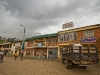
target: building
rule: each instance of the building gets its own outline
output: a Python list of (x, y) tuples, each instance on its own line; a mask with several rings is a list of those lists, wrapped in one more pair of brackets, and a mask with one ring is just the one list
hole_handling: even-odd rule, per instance
[(5, 42), (1, 44), (0, 45), (0, 50), (2, 50), (3, 51), (5, 56), (8, 55), (10, 55), (11, 49), (11, 45), (13, 45), (9, 42)]
[(47, 34), (43, 35), (35, 36), (31, 38), (27, 38), (26, 41), (27, 41), (26, 52), (26, 56), (29, 57), (35, 58), (46, 59), (57, 59), (58, 57), (58, 45), (56, 44), (58, 44), (57, 40), (58, 42), (57, 36), (58, 38), (57, 33), (53, 33), (55, 34)]
[(97, 25), (92, 25), (78, 28), (67, 30), (60, 31), (56, 32), (58, 33), (58, 57), (61, 58), (60, 51), (60, 50), (64, 48), (65, 45), (69, 44), (73, 44), (77, 43), (82, 44), (96, 44), (98, 48), (99, 54), (100, 57), (100, 24), (95, 24)]
[(21, 45), (22, 47), (21, 42), (13, 42), (11, 48), (11, 54), (9, 55), (14, 55), (16, 50), (17, 52), (18, 56), (21, 50)]

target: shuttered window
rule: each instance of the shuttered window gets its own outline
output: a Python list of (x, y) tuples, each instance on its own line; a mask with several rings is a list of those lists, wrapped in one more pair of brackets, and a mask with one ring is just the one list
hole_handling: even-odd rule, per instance
[(72, 41), (76, 40), (76, 32), (71, 32), (69, 33), (59, 34), (58, 37), (59, 42), (63, 42)]
[(94, 31), (92, 30), (87, 30), (83, 31), (83, 36), (86, 37), (93, 37), (94, 35)]

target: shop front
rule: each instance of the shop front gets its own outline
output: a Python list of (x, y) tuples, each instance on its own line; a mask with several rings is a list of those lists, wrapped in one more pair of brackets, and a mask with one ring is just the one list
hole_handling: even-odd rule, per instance
[(58, 33), (58, 44), (59, 48), (58, 46), (59, 52), (58, 51), (59, 55), (60, 58), (60, 47), (61, 49), (60, 45), (61, 46), (64, 48), (63, 44), (67, 45), (68, 44), (84, 44), (88, 45), (91, 44), (95, 44), (97, 46), (98, 50), (99, 57), (100, 55), (100, 24), (96, 24), (98, 25), (92, 25), (78, 28), (68, 30), (60, 31)]
[(26, 53), (25, 57), (28, 58), (34, 58), (34, 48), (28, 48), (26, 49)]
[(37, 58), (42, 59), (46, 59), (47, 57), (47, 48), (35, 48), (34, 53), (34, 58), (36, 58), (39, 59)]
[(58, 49), (56, 48), (49, 48), (48, 53), (48, 59), (57, 59), (58, 57)]

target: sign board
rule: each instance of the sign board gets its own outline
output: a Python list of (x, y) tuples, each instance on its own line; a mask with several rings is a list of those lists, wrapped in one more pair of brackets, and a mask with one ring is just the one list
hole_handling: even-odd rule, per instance
[(96, 42), (97, 40), (97, 38), (95, 37), (89, 37), (87, 38), (81, 38), (81, 40), (79, 41), (84, 42)]
[(62, 25), (62, 29), (73, 27), (74, 27), (73, 22), (68, 22), (70, 23), (66, 23)]

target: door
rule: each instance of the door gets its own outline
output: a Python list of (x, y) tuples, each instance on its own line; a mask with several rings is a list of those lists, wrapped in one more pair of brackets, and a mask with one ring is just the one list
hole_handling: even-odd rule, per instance
[(43, 58), (43, 50), (40, 50), (40, 58)]
[(48, 59), (57, 59), (58, 55), (58, 51), (56, 50), (50, 50), (48, 54)]

